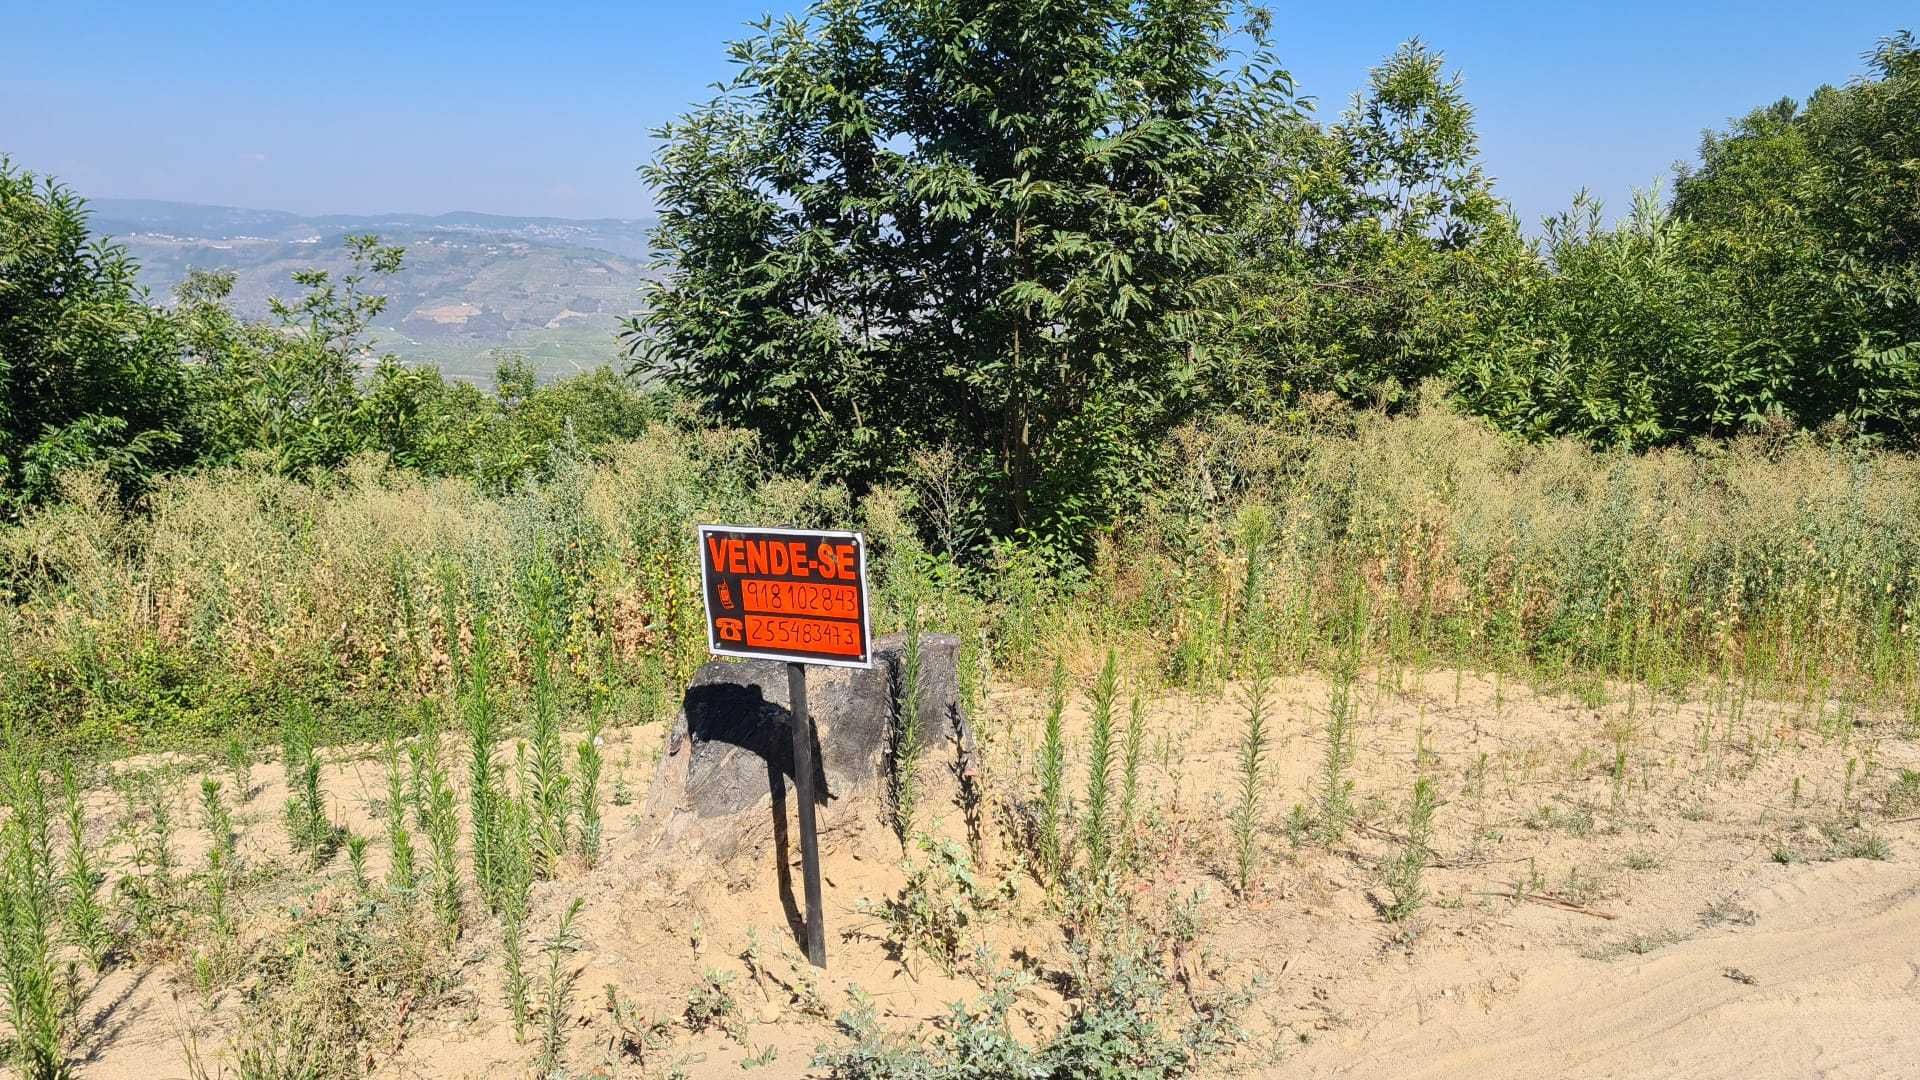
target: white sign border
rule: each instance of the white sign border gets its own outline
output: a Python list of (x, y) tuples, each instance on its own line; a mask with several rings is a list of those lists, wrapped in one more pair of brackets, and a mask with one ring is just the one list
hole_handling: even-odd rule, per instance
[[(874, 668), (874, 646), (867, 574), (867, 543), (863, 533), (851, 531), (717, 524), (696, 525), (697, 554), (701, 568), (700, 591), (711, 656), (770, 660), (811, 665), (867, 669)], [(733, 649), (723, 646), (716, 638), (706, 577), (708, 562), (706, 538), (710, 532), (749, 532), (856, 540), (859, 554), (859, 580), (862, 609), (861, 622), (866, 659), (860, 661), (804, 657)]]

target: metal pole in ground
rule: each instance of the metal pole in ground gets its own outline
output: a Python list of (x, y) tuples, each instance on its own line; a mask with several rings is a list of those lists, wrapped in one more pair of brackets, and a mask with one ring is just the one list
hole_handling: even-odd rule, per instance
[(818, 968), (826, 968), (825, 931), (814, 795), (815, 785), (812, 724), (808, 710), (805, 665), (791, 661), (788, 666), (790, 712), (794, 754), (794, 774), (798, 821), (802, 850), (807, 922), (806, 927), (807, 951), (810, 962)]

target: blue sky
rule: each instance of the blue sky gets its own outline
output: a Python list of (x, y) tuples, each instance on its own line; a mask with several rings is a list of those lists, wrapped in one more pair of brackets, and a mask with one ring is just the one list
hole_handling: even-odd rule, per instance
[[(652, 152), (649, 133), (728, 73), (723, 44), (759, 13), (795, 10), (800, 1), (586, 4), (555, 7), (330, 0), (326, 4), (14, 3), (0, 21), (0, 149), (22, 166), (58, 175), (86, 195), (160, 198), (317, 212), (474, 210), (566, 216), (638, 216), (651, 204), (633, 169)], [(1564, 206), (1582, 185), (1622, 210), (1632, 189), (1669, 176), (1673, 162), (1692, 157), (1702, 129), (1776, 99), (1861, 73), (1861, 56), (1879, 36), (1920, 21), (1912, 2), (1831, 4), (1622, 2), (1607, 4), (1318, 3), (1301, 11), (1275, 6), (1278, 55), (1325, 116), (1337, 112), (1379, 59), (1415, 34), (1447, 53), (1477, 110), (1487, 169), (1526, 222)]]

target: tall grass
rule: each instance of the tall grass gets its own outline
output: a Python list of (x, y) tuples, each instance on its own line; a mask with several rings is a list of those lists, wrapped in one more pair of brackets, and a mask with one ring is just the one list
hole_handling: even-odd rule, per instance
[[(1113, 635), (1140, 633), (1174, 676), (1209, 668), (1242, 667), (1241, 634), (1200, 645), (1194, 634), (1145, 636), (1177, 612), (1181, 626), (1205, 625), (1222, 609), (1269, 613), (1284, 654), (1333, 667), (1360, 630), (1373, 658), (1395, 667), (1439, 661), (1549, 677), (1572, 671), (1600, 672), (1667, 688), (1688, 681), (1751, 682), (1775, 694), (1827, 680), (1894, 705), (1913, 701), (1920, 659), (1920, 460), (1796, 438), (1754, 437), (1703, 453), (1672, 449), (1638, 456), (1593, 451), (1568, 440), (1518, 446), (1430, 396), (1412, 415), (1338, 414), (1293, 429), (1260, 427), (1225, 419), (1178, 433), (1169, 479), (1095, 574)], [(1258, 549), (1248, 541), (1268, 507), (1280, 526), (1257, 576), (1223, 556), (1236, 545), (1244, 562)], [(1356, 627), (1346, 593), (1356, 581), (1367, 596), (1367, 618)]]
[[(101, 482), (74, 476), (65, 497), (0, 530), (1, 641), (0, 722), (32, 720), (66, 743), (100, 746), (211, 739), (273, 726), (296, 701), (316, 703), (329, 739), (378, 733), (464, 672), (483, 611), (496, 694), (518, 701), (545, 668), (530, 653), (546, 639), (560, 680), (578, 676), (603, 641), (617, 654), (617, 689), (641, 716), (658, 716), (703, 652), (689, 528), (695, 520), (744, 519), (864, 528), (876, 557), (875, 610), (883, 632), (907, 623), (902, 558), (927, 566), (921, 623), (962, 634), (963, 690), (976, 702), (984, 671), (1045, 682), (1044, 657), (1096, 643), (1146, 660), (1173, 683), (1209, 687), (1263, 655), (1306, 666), (1335, 666), (1357, 644), (1394, 679), (1418, 665), (1468, 665), (1531, 680), (1579, 672), (1620, 677), (1664, 693), (1693, 682), (1741, 684), (1745, 696), (1817, 692), (1920, 714), (1920, 460), (1797, 436), (1759, 436), (1699, 451), (1604, 454), (1562, 439), (1521, 445), (1431, 397), (1398, 416), (1304, 409), (1298, 422), (1262, 426), (1225, 417), (1175, 433), (1138, 504), (1081, 571), (1005, 544), (962, 568), (921, 548), (900, 491), (879, 487), (857, 502), (843, 488), (765, 475), (745, 434), (663, 427), (514, 495), (489, 495), (461, 481), (428, 481), (368, 460), (325, 485), (230, 469), (164, 481), (137, 514), (124, 511)], [(553, 635), (531, 634), (541, 606), (501, 602), (542, 558), (551, 558)], [(1353, 591), (1364, 593), (1364, 619), (1351, 620)]]

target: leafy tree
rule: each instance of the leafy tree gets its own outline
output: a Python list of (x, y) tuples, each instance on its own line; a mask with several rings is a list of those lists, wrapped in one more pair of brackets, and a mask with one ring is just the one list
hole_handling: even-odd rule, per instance
[(88, 239), (84, 202), (62, 185), (20, 170), (0, 157), (0, 513), (13, 514), (50, 494), (62, 470), (99, 467), (125, 491), (134, 492), (152, 471), (189, 461), (197, 448), (187, 421), (190, 400), (187, 376), (178, 360), (178, 337), (168, 317), (148, 305), (134, 281), (136, 268), (121, 246)]
[(1482, 350), (1496, 332), (1499, 291), (1524, 285), (1534, 259), (1479, 164), (1472, 112), (1458, 75), (1447, 75), (1442, 56), (1416, 40), (1404, 44), (1371, 73), (1368, 87), (1332, 125), (1286, 124), (1275, 127), (1260, 179), (1263, 197), (1241, 232), (1242, 266), (1232, 280), (1236, 299), (1222, 308), (1223, 335), (1241, 358), (1225, 381), (1232, 401), (1241, 406), (1285, 405), (1303, 392), (1332, 391), (1352, 401), (1396, 403), (1424, 378), (1447, 374)]
[[(974, 486), (995, 529), (1061, 552), (1083, 546), (1133, 485), (1159, 434), (1198, 403), (1203, 385), (1201, 317), (1211, 301), (1207, 283), (1230, 266), (1247, 173), (1262, 133), (1291, 112), (1289, 79), (1266, 54), (1267, 18), (1226, 0), (821, 0), (802, 18), (760, 22), (756, 35), (731, 46), (738, 73), (718, 97), (658, 132), (665, 147), (643, 174), (659, 190), (662, 274), (630, 330), (637, 364), (660, 370), (717, 420), (756, 429), (784, 466), (866, 482), (890, 476), (915, 448), (952, 445), (968, 457)], [(1236, 65), (1234, 34), (1244, 34), (1250, 52)]]
[(396, 463), (433, 475), (467, 475), (488, 491), (502, 492), (546, 474), (556, 450), (578, 453), (618, 440), (637, 437), (664, 414), (659, 397), (643, 393), (627, 378), (606, 367), (541, 386), (526, 360), (510, 357), (500, 364), (492, 394), (470, 383), (445, 380), (438, 371), (382, 362), (366, 390), (362, 413), (373, 421), (372, 446), (388, 453)]
[(1883, 39), (1868, 56), (1872, 74), (1843, 88), (1822, 87), (1802, 107), (1788, 99), (1749, 114), (1726, 131), (1703, 139), (1700, 167), (1682, 173), (1676, 191), (1674, 214), (1693, 227), (1691, 258), (1714, 289), (1739, 309), (1739, 350), (1751, 374), (1727, 395), (1723, 422), (1746, 423), (1784, 416), (1810, 428), (1836, 419), (1861, 431), (1910, 445), (1920, 438), (1920, 46), (1909, 31)]
[(1738, 313), (1690, 259), (1691, 226), (1671, 214), (1650, 189), (1637, 195), (1631, 212), (1614, 227), (1601, 226), (1601, 206), (1582, 192), (1570, 210), (1545, 220), (1540, 262), (1492, 300), (1485, 320), (1494, 331), (1449, 373), (1466, 404), (1504, 428), (1531, 437), (1574, 435), (1602, 445), (1647, 446), (1689, 435), (1730, 430), (1740, 419), (1741, 403), (1764, 393), (1765, 371), (1738, 339)]
[(504, 491), (543, 473), (555, 448), (582, 450), (640, 433), (658, 409), (630, 381), (604, 368), (544, 386), (524, 359), (509, 358), (500, 365), (493, 394), (465, 382), (449, 381), (436, 369), (405, 365), (392, 355), (375, 357), (366, 332), (387, 302), (371, 285), (398, 270), (404, 252), (369, 235), (346, 238), (354, 270), (337, 278), (322, 270), (299, 271), (292, 279), (306, 290), (294, 301), (271, 300), (275, 323), (247, 323), (235, 317), (227, 304), (231, 275), (195, 274), (179, 289), (178, 310), (197, 380), (197, 408), (211, 459), (226, 462), (257, 452), (277, 471), (297, 474), (335, 468), (358, 452), (383, 452), (397, 465), (429, 474), (468, 476), (490, 491)]
[(202, 419), (213, 455), (227, 458), (248, 450), (265, 452), (275, 469), (289, 474), (335, 467), (367, 443), (359, 380), (372, 351), (363, 338), (368, 327), (385, 307), (387, 297), (367, 290), (369, 275), (389, 276), (399, 270), (405, 252), (368, 235), (346, 238), (354, 269), (336, 281), (326, 270), (310, 269), (296, 272), (292, 279), (306, 290), (296, 301), (270, 300), (278, 325), (242, 324), (224, 305), (233, 283), (232, 275), (196, 274), (179, 291), (180, 306), (188, 321), (201, 385)]
[(1507, 429), (1531, 435), (1574, 434), (1602, 444), (1641, 447), (1781, 423), (1811, 428), (1829, 425), (1911, 446), (1920, 435), (1920, 203), (1920, 52), (1905, 34), (1886, 39), (1870, 56), (1876, 77), (1817, 91), (1804, 107), (1785, 99), (1705, 138), (1699, 168), (1682, 171), (1670, 211), (1647, 191), (1614, 227), (1601, 226), (1599, 206), (1582, 196), (1568, 213), (1548, 219), (1537, 272), (1520, 277), (1491, 304), (1498, 332), (1452, 373), (1466, 402)]

